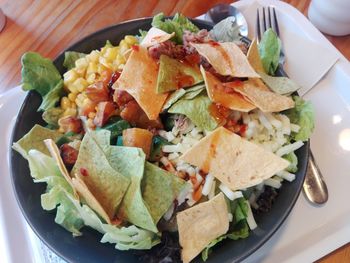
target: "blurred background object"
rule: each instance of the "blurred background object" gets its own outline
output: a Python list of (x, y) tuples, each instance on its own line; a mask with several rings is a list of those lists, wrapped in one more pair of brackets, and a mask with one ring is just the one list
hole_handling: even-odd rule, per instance
[(350, 34), (350, 0), (331, 0), (333, 1), (325, 0), (312, 0), (308, 12), (308, 16), (310, 21), (322, 32), (330, 35), (337, 36), (342, 36)]
[(0, 9), (0, 32), (2, 31), (5, 26), (6, 22), (6, 17), (3, 12), (1, 8)]

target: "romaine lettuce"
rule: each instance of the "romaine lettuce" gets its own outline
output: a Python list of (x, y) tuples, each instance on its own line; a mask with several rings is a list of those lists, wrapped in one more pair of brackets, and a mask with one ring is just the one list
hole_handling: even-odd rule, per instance
[(66, 51), (64, 54), (65, 58), (64, 59), (63, 66), (67, 68), (69, 70), (75, 67), (75, 61), (79, 59), (80, 58), (84, 57), (87, 55), (84, 53), (82, 53), (74, 51)]
[(181, 14), (177, 13), (175, 15), (172, 19), (165, 19), (164, 15), (163, 13), (159, 13), (153, 17), (152, 24), (152, 26), (160, 29), (168, 33), (172, 33), (175, 32), (175, 36), (174, 39), (176, 43), (181, 44), (182, 44), (183, 40), (182, 38), (184, 30), (188, 30), (192, 32), (198, 32), (199, 28), (192, 23), (187, 17)]
[(281, 48), (281, 42), (277, 36), (277, 34), (270, 28), (264, 32), (263, 36), (259, 44), (259, 52), (263, 67), (266, 73), (273, 76), (278, 66)]
[(295, 101), (295, 107), (291, 109), (286, 111), (285, 113), (289, 118), (291, 123), (296, 124), (300, 126), (300, 130), (296, 133), (292, 132), (291, 137), (296, 141), (307, 141), (310, 137), (314, 129), (315, 124), (314, 123), (315, 119), (315, 115), (313, 107), (311, 103), (302, 99), (301, 97), (297, 96), (293, 96), (293, 100)]

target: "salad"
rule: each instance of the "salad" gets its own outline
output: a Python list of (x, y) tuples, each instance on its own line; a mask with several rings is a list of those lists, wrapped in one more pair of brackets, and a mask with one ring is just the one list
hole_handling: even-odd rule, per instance
[(314, 128), (314, 113), (310, 103), (295, 95), (299, 86), (287, 77), (274, 76), (277, 69), (281, 45), (280, 40), (271, 29), (266, 31), (260, 43), (253, 41), (249, 47), (240, 41), (236, 25), (224, 20), (209, 31), (201, 30), (183, 15), (177, 14), (171, 19), (165, 19), (162, 13), (153, 18), (151, 29), (136, 36), (126, 35), (117, 46), (108, 41), (105, 46), (88, 54), (71, 51), (65, 53), (64, 65), (67, 70), (62, 76), (51, 61), (34, 52), (28, 52), (22, 56), (22, 89), (38, 92), (43, 98), (39, 110), (47, 126), (36, 125), (22, 138), (13, 144), (13, 148), (27, 160), (34, 183), (47, 183), (46, 192), (41, 195), (41, 204), (44, 210), (56, 210), (55, 222), (79, 238), (82, 227), (87, 226), (101, 232), (101, 243), (113, 243), (118, 250), (160, 250), (172, 242), (173, 249), (163, 257), (161, 253), (147, 253), (141, 257), (146, 261), (189, 262), (200, 254), (205, 262), (215, 245), (225, 239), (240, 239), (248, 237), (251, 231), (257, 227), (254, 217), (257, 213), (268, 212), (283, 183), (293, 181), (298, 168), (298, 159), (294, 152), (308, 140)]

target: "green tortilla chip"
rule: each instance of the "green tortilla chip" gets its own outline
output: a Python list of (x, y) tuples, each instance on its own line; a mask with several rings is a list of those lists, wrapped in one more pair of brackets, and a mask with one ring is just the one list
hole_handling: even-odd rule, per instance
[(130, 179), (130, 185), (125, 195), (118, 211), (118, 217), (124, 219), (137, 226), (151, 231), (157, 233), (158, 230), (149, 211), (144, 202), (141, 192), (141, 183), (144, 173), (145, 155), (141, 149), (133, 147), (105, 146), (104, 151), (112, 167), (126, 177)]
[(145, 167), (144, 177), (142, 181), (142, 195), (145, 202), (152, 216), (153, 220), (157, 223), (160, 219), (166, 212), (182, 190), (186, 187), (186, 182), (175, 175), (164, 170), (153, 164), (146, 162)]
[(26, 159), (28, 158), (28, 154), (29, 150), (34, 149), (39, 151), (49, 156), (50, 156), (50, 154), (46, 146), (43, 141), (46, 139), (51, 139), (55, 141), (60, 138), (62, 134), (55, 130), (51, 130), (36, 124), (29, 132), (18, 141), (17, 142), (13, 144), (12, 148), (18, 152)]
[(211, 100), (205, 95), (200, 95), (190, 100), (182, 99), (176, 102), (168, 111), (169, 113), (182, 114), (186, 116), (198, 127), (207, 131), (211, 131), (215, 129), (218, 125), (215, 119), (210, 113), (209, 107), (211, 104)]
[(163, 93), (180, 89), (181, 88), (188, 87), (203, 81), (201, 74), (199, 70), (198, 66), (194, 66), (187, 63), (183, 63), (175, 59), (173, 59), (165, 55), (161, 55), (159, 62), (159, 70), (157, 82), (157, 93)]
[[(96, 141), (105, 142), (105, 135), (107, 135), (100, 132), (90, 132), (85, 134), (80, 147), (78, 158), (75, 165), (72, 170), (72, 175), (79, 177), (84, 181), (89, 190), (101, 205), (112, 220), (126, 192), (130, 182), (130, 179), (122, 175), (114, 169), (111, 166), (101, 147), (103, 147)], [(101, 140), (97, 140), (94, 138), (102, 138)]]

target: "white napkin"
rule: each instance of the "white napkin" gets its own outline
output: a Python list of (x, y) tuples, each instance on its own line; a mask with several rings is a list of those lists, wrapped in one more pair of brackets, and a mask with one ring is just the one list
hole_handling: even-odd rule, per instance
[[(290, 23), (290, 19), (287, 14), (282, 13), (276, 8), (283, 49), (286, 56), (286, 62), (284, 66), (284, 69), (290, 78), (296, 82), (302, 87), (298, 92), (300, 96), (304, 95), (316, 85), (326, 74), (339, 58), (339, 55), (335, 52), (309, 39), (300, 33), (302, 31), (297, 28), (291, 28)], [(252, 3), (241, 10), (241, 11), (247, 20), (249, 31), (249, 36), (252, 40), (255, 35), (255, 31), (257, 8), (262, 7), (260, 3), (256, 1), (251, 1)]]

